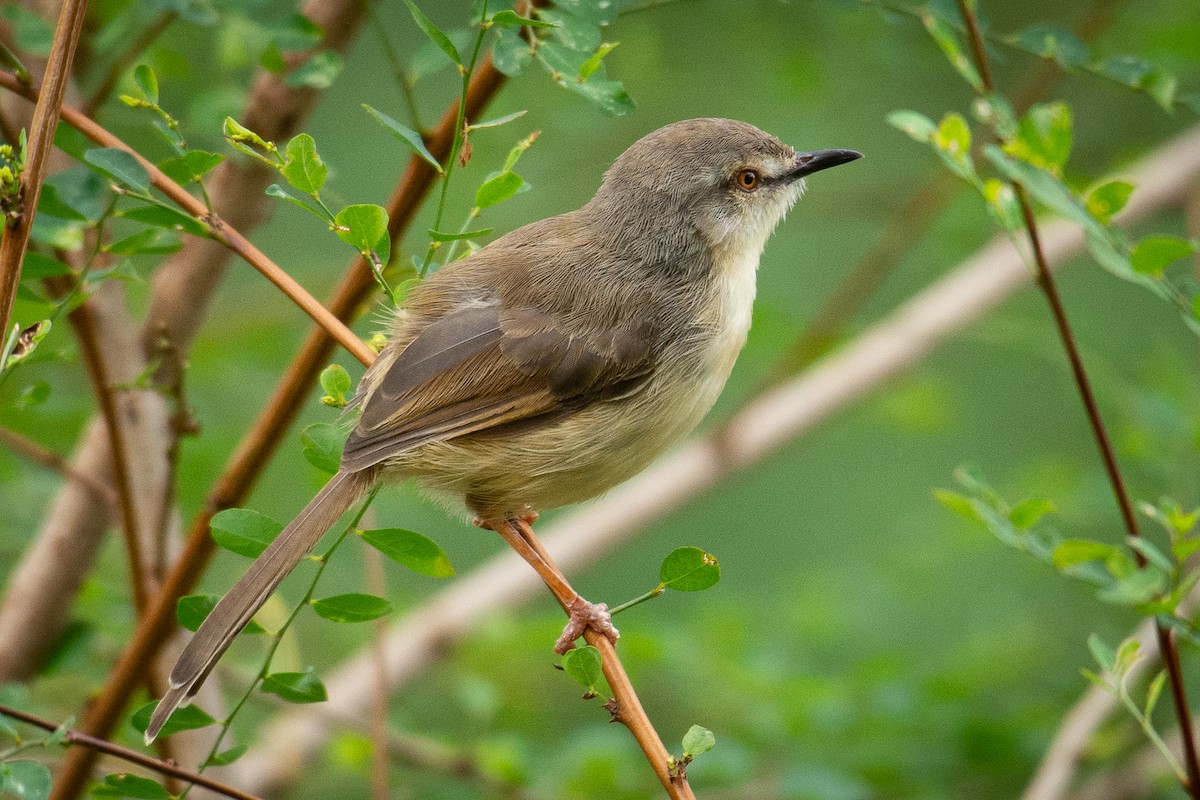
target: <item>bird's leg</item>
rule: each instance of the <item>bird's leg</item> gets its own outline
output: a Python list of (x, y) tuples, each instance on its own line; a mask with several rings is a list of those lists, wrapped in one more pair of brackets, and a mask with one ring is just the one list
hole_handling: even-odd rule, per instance
[(553, 650), (560, 655), (573, 648), (573, 642), (589, 627), (615, 642), (619, 634), (611, 622), (611, 617), (605, 604), (592, 604), (577, 593), (570, 585), (533, 532), (527, 517), (511, 520), (476, 520), (477, 525), (496, 531), (538, 574), (550, 589), (571, 619), (556, 642)]

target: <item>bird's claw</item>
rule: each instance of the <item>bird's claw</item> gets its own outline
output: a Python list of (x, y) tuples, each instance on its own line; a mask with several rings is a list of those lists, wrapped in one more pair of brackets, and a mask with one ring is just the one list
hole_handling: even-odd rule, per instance
[(608, 606), (603, 603), (592, 604), (579, 595), (568, 608), (570, 619), (562, 634), (555, 642), (554, 653), (561, 655), (573, 648), (574, 642), (589, 628), (603, 635), (615, 644), (619, 636), (618, 630), (613, 626)]

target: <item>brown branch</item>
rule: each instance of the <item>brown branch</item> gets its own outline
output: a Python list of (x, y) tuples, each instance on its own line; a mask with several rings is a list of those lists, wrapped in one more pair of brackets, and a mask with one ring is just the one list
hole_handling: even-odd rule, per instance
[[(1005, 237), (998, 239), (799, 377), (755, 399), (725, 425), (683, 445), (637, 476), (588, 506), (557, 518), (543, 541), (565, 570), (582, 570), (650, 525), (663, 519), (739, 471), (759, 462), (917, 364), (938, 346), (1030, 283), (1030, 270)], [(486, 617), (521, 606), (540, 594), (542, 584), (514, 552), (499, 554), (405, 614), (387, 639), (388, 676), (393, 692), (410, 682), (445, 653), (449, 645), (471, 633)], [(347, 660), (324, 675), (330, 701), (320, 706), (294, 709), (273, 720), (260, 736), (258, 744), (238, 762), (242, 784), (263, 795), (282, 794), (323, 747), (332, 721), (363, 718), (371, 698), (372, 658), (364, 653)], [(1166, 206), (1177, 204), (1200, 172), (1200, 131), (1199, 127), (1158, 149), (1130, 172), (1138, 188), (1119, 218), (1131, 224)], [(1050, 262), (1061, 265), (1085, 251), (1083, 232), (1065, 221), (1047, 224), (1043, 239)]]
[[(66, 87), (70, 76), (71, 64), (83, 26), (87, 0), (66, 0), (61, 7), (44, 81), (48, 90), (36, 104), (30, 127), (26, 160), (19, 183), (18, 208), (4, 220), (3, 236), (0, 240), (0, 343), (9, 336), (9, 323), (20, 275), (21, 266), (30, 234)], [(4, 73), (3, 77), (10, 80), (18, 87), (22, 86), (17, 78)]]
[[(311, 334), (277, 390), (242, 441), (192, 523), (182, 553), (165, 578), (145, 618), (141, 622), (111, 672), (105, 687), (89, 708), (82, 727), (91, 734), (102, 737), (112, 730), (139, 680), (175, 626), (175, 603), (195, 585), (212, 555), (214, 545), (209, 533), (210, 520), (217, 511), (240, 504), (248, 495), (303, 404), (306, 394), (329, 359), (334, 343), (323, 326)], [(389, 203), (389, 230), (394, 242), (407, 228), (437, 173), (421, 159), (413, 157)], [(341, 319), (350, 319), (374, 287), (373, 278), (361, 258), (356, 258), (329, 307)], [(473, 78), (467, 98), (468, 116), (475, 116), (501, 87), (504, 78), (487, 59)], [(54, 800), (75, 797), (89, 773), (94, 756), (82, 753), (68, 758), (55, 786)], [(457, 104), (453, 105), (426, 144), (436, 158), (446, 158), (452, 143)]]
[[(105, 147), (121, 149), (133, 156), (148, 172), (152, 184), (187, 213), (207, 223), (210, 227), (210, 236), (216, 241), (234, 251), (278, 288), (317, 323), (329, 331), (342, 346), (364, 364), (369, 364), (374, 355), (367, 346), (334, 315), (325, 308), (293, 278), (260, 251), (235, 229), (210, 215), (204, 204), (159, 170), (154, 164), (143, 157), (118, 138), (74, 108), (64, 105), (61, 109), (62, 118), (95, 143)], [(31, 100), (37, 101), (39, 92), (31, 87), (24, 87), (11, 75), (0, 73), (0, 87)]]
[[(170, 762), (157, 759), (97, 737), (67, 728), (63, 735), (66, 743), (113, 756), (169, 777), (195, 784), (235, 800), (260, 800), (257, 796), (196, 773), (182, 769)], [(58, 730), (58, 726), (52, 722), (8, 706), (0, 705), (0, 714), (51, 732)]]
[(88, 117), (94, 117), (98, 108), (108, 99), (123, 75), (134, 61), (177, 19), (178, 13), (174, 11), (164, 11), (137, 36), (132, 39), (127, 47), (115, 58), (101, 82), (80, 108), (81, 112)]
[(24, 457), (84, 486), (106, 504), (115, 509), (117, 508), (117, 496), (109, 485), (74, 467), (67, 459), (50, 449), (7, 428), (0, 427), (0, 443)]
[[(1020, 183), (1013, 181), (1014, 186), (1028, 233), (1037, 272), (1037, 282), (1048, 303), (1075, 382), (1097, 445), (1128, 535), (1135, 538), (1141, 536), (1134, 508), (1119, 468), (1111, 442), (1097, 405), (1093, 391), (1040, 240), (1038, 227), (1027, 192)], [(1183, 739), (1187, 781), (1184, 788), (1195, 800), (1200, 800), (1200, 768), (1178, 653), (1171, 630), (1159, 623), (1156, 627), (1156, 635), (1167, 670), (1177, 718)], [(967, 27), (970, 44), (986, 91), (991, 94), (994, 88), (985, 49), (973, 8), (967, 0), (958, 0), (958, 7)], [(1148, 562), (1140, 550), (1134, 550), (1134, 556), (1139, 566), (1144, 568)]]

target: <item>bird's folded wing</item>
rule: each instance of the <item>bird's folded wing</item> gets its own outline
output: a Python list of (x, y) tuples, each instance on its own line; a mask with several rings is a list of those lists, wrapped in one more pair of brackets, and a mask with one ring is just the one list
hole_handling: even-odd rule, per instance
[(498, 436), (555, 422), (592, 404), (627, 395), (642, 387), (654, 369), (650, 332), (642, 327), (581, 326), (580, 322), (547, 312), (479, 304), (458, 310), (425, 327), (397, 358), (363, 401), (362, 417), (344, 448), (342, 470), (363, 470), (421, 444), (468, 435)]

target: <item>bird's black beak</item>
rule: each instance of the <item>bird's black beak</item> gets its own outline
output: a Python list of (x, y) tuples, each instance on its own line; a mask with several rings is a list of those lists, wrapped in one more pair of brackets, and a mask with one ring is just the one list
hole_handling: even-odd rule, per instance
[(784, 176), (788, 183), (810, 174), (855, 160), (862, 157), (861, 152), (845, 149), (828, 149), (797, 154), (794, 167)]

